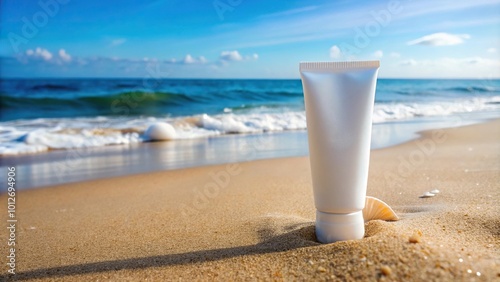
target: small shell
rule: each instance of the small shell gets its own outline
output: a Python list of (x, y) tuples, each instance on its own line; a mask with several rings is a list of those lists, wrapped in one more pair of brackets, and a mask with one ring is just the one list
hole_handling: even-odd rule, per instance
[(382, 265), (384, 266), (381, 266), (380, 270), (383, 275), (386, 276), (390, 276), (392, 273), (392, 271), (390, 267), (386, 265)]
[(422, 198), (427, 198), (434, 197), (436, 194), (430, 192), (426, 192), (421, 196), (419, 197)]
[(437, 189), (433, 189), (435, 190), (430, 191), (430, 193), (434, 194), (438, 194), (441, 192)]
[(421, 241), (422, 233), (420, 230), (417, 230), (413, 235), (409, 237), (409, 242), (412, 243), (417, 244), (415, 243), (420, 243), (422, 240)]
[(394, 221), (399, 220), (399, 218), (389, 205), (381, 200), (374, 197), (367, 196), (366, 199), (365, 208), (363, 209), (363, 213), (364, 221), (367, 222), (371, 220), (379, 220)]

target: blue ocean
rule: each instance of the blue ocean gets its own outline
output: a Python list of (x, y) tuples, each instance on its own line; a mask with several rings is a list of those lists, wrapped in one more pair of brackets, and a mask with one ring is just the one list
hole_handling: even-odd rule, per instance
[[(169, 123), (175, 128), (177, 140), (208, 138), (221, 135), (293, 131), (306, 129), (303, 94), (301, 80), (253, 80), (165, 79), (146, 80), (142, 79), (83, 79), (1, 79), (0, 84), (0, 155), (19, 155), (61, 149), (140, 143), (149, 141), (144, 136), (145, 130), (152, 124), (160, 121)], [(435, 80), (413, 79), (378, 79), (373, 120), (374, 124), (409, 122), (428, 117), (444, 117), (468, 113), (484, 113), (494, 117), (500, 116), (500, 80)]]

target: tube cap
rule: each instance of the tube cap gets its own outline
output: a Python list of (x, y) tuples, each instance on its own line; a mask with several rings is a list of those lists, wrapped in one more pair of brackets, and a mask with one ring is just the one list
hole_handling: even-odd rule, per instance
[(345, 214), (341, 214), (325, 213), (317, 210), (316, 217), (316, 235), (319, 242), (324, 243), (331, 243), (339, 241), (362, 239), (365, 231), (364, 226), (364, 221), (362, 211)]

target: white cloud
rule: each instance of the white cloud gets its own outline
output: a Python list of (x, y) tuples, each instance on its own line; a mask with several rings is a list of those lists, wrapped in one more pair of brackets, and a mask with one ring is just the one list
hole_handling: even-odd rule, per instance
[(414, 59), (410, 59), (408, 60), (407, 60), (400, 62), (400, 65), (405, 66), (412, 66), (417, 65), (417, 63)]
[(119, 38), (111, 40), (110, 46), (113, 47), (118, 46), (124, 44), (127, 40), (124, 38)]
[(53, 55), (48, 50), (43, 48), (37, 47), (34, 51), (30, 49), (26, 51), (26, 55), (30, 57), (39, 58), (44, 59), (42, 60), (48, 61), (52, 59)]
[(383, 71), (383, 76), (388, 77), (428, 78), (474, 78), (481, 79), (496, 78), (500, 77), (500, 61), (491, 58), (476, 56), (472, 57), (441, 57), (430, 59), (426, 59), (416, 60), (412, 59), (401, 61), (397, 64), (387, 64)]
[[(208, 33), (195, 39), (201, 44), (206, 41), (229, 42), (221, 48), (226, 49), (231, 48), (240, 49), (253, 47), (279, 45), (295, 42), (306, 42), (331, 39), (332, 34), (344, 35), (353, 33), (355, 27), (362, 29), (373, 19), (373, 15), (360, 16), (360, 9), (355, 5), (336, 5), (334, 1), (327, 1), (314, 10), (289, 16), (282, 16), (266, 18), (259, 18), (248, 25), (236, 25), (227, 23), (219, 25), (216, 33)], [(411, 23), (413, 18), (419, 18), (428, 15), (438, 17), (451, 11), (466, 11), (471, 8), (476, 9), (481, 6), (489, 6), (496, 7), (498, 0), (481, 0), (467, 1), (445, 0), (438, 3), (431, 0), (423, 0), (421, 1), (403, 1), (399, 8), (403, 8), (405, 12), (397, 14), (397, 20)], [(391, 34), (413, 34), (418, 30), (430, 30), (442, 22), (449, 22), (444, 20), (438, 23), (432, 22), (424, 23), (419, 26), (405, 24), (396, 26), (391, 25), (386, 27)], [(363, 4), (363, 11), (374, 11), (387, 10), (387, 1), (370, 1)], [(495, 15), (483, 15), (483, 19), (492, 19), (491, 24), (500, 22)], [(355, 39), (352, 35), (347, 43), (354, 44)], [(436, 30), (448, 30), (449, 26), (443, 26)], [(465, 22), (468, 17), (462, 17), (459, 22)]]
[(479, 57), (477, 56), (475, 57), (456, 58), (450, 57), (444, 57), (432, 60), (423, 60), (418, 62), (419, 65), (432, 67), (439, 66), (451, 68), (455, 68), (459, 66), (475, 65), (484, 67), (499, 66), (500, 68), (500, 62), (496, 60), (485, 58)]
[[(181, 63), (186, 64), (203, 64), (207, 62), (207, 60), (204, 56), (200, 56), (197, 58), (192, 57), (190, 54), (188, 54), (183, 58), (185, 59), (180, 60)], [(175, 59), (173, 59), (169, 61), (172, 63), (175, 63), (179, 61)]]
[(179, 61), (175, 59), (168, 60), (168, 62), (175, 64), (175, 63), (180, 62), (187, 65), (192, 64), (203, 64), (207, 62), (207, 60), (205, 57), (201, 56), (197, 57), (199, 58), (194, 58), (191, 54), (187, 54), (183, 59)]
[[(242, 56), (238, 51), (234, 50), (235, 51), (222, 51), (218, 61), (210, 61), (204, 56), (195, 57), (188, 53), (184, 58), (180, 59), (173, 58), (168, 60), (163, 60), (163, 63), (170, 64), (182, 64), (186, 65), (201, 64), (212, 65), (217, 64), (221, 64), (225, 65), (231, 61), (245, 61), (256, 60), (260, 57), (255, 53), (251, 55)], [(147, 59), (150, 61), (155, 59)]]
[(489, 53), (496, 53), (497, 51), (497, 49), (492, 47), (493, 48), (488, 48), (487, 51)]
[(330, 54), (330, 58), (335, 59), (337, 59), (341, 57), (341, 52), (340, 48), (336, 45), (334, 45), (330, 48), (329, 52)]
[(66, 49), (60, 49), (58, 53), (60, 58), (65, 62), (67, 62), (71, 61), (71, 56), (64, 50)]
[(255, 53), (251, 55), (246, 55), (244, 58), (244, 60), (249, 61), (254, 60), (258, 60), (259, 56), (259, 55)]
[(487, 66), (496, 66), (500, 67), (500, 62), (496, 60), (489, 59), (480, 57), (468, 57), (470, 58), (455, 59), (451, 59), (451, 62), (457, 64), (469, 64)]
[(27, 50), (24, 53), (14, 57), (10, 57), (10, 59), (24, 65), (31, 64), (40, 68), (54, 68), (56, 71), (58, 66), (68, 65), (71, 66), (70, 71), (80, 70), (90, 72), (104, 69), (104, 68), (128, 74), (132, 73), (139, 74), (151, 71), (165, 73), (165, 70), (175, 70), (179, 76), (184, 76), (188, 77), (195, 71), (214, 77), (215, 75), (211, 70), (236, 62), (247, 62), (258, 60), (259, 56), (257, 53), (241, 54), (237, 51), (225, 51), (220, 54), (220, 58), (208, 59), (204, 56), (194, 56), (188, 53), (183, 57), (168, 59), (160, 59), (152, 57), (130, 58), (122, 58), (114, 56), (100, 56), (80, 57), (71, 55), (64, 49), (58, 49), (51, 53), (50, 51), (41, 47)]
[(456, 45), (464, 43), (464, 39), (470, 39), (470, 35), (466, 34), (453, 34), (441, 32), (440, 33), (436, 33), (424, 36), (414, 40), (407, 42), (408, 45), (420, 45), (437, 46)]
[(29, 48), (25, 53), (26, 56), (17, 58), (21, 61), (25, 63), (29, 62), (29, 60), (36, 61), (46, 61), (44, 62), (59, 64), (68, 63), (72, 61), (72, 56), (67, 53), (65, 49), (60, 49), (54, 54), (42, 47), (38, 47), (33, 50)]
[(195, 63), (195, 59), (189, 54), (187, 54), (184, 59), (183, 62), (186, 64), (191, 64)]
[(243, 58), (240, 53), (236, 50), (232, 51), (225, 51), (221, 52), (220, 59), (223, 61), (239, 61), (243, 60)]
[(390, 55), (390, 57), (395, 58), (400, 58), (401, 56), (401, 54), (396, 52), (391, 52)]
[(382, 58), (383, 56), (383, 52), (382, 50), (378, 50), (374, 52), (373, 56), (376, 58)]

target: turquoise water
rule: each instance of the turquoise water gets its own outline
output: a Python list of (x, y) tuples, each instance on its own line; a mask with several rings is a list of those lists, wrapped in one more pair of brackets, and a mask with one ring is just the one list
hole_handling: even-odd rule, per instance
[[(300, 80), (236, 80), (174, 79), (148, 80), (136, 79), (2, 79), (0, 85), (0, 155), (20, 155), (58, 149), (86, 148), (122, 144), (129, 145), (149, 141), (144, 132), (149, 126), (158, 122), (166, 122), (173, 126), (178, 140), (204, 139), (228, 134), (260, 134), (272, 132), (285, 132), (306, 129), (303, 95)], [(373, 124), (384, 124), (398, 122), (412, 122), (424, 118), (442, 118), (471, 113), (488, 113), (494, 117), (500, 114), (500, 80), (436, 80), (378, 79), (373, 118)], [(386, 136), (373, 140), (377, 144), (382, 143)]]
[[(231, 113), (239, 114), (250, 113), (267, 113), (289, 111), (299, 111), (304, 110), (301, 80), (217, 80), (175, 79), (153, 80), (131, 79), (2, 79), (0, 83), (0, 121), (43, 118), (114, 116), (133, 116), (176, 117), (203, 114), (213, 115)], [(468, 102), (469, 110), (482, 110), (490, 103), (499, 103), (500, 89), (500, 80), (440, 80), (378, 79), (376, 105), (386, 106), (388, 110), (403, 105), (415, 107), (415, 115), (427, 116), (435, 114), (428, 106), (433, 105), (446, 104), (450, 111), (463, 111), (459, 104)], [(413, 117), (410, 111), (397, 113), (388, 111), (386, 119), (399, 119)], [(480, 99), (480, 101), (471, 101), (471, 99)], [(456, 107), (448, 104), (454, 102)]]
[[(15, 165), (19, 174), (18, 187), (22, 189), (78, 181), (154, 171), (281, 157), (304, 156), (308, 154), (307, 137), (301, 80), (163, 80), (148, 84), (141, 80), (107, 79), (39, 80), (1, 80), (0, 85), (0, 169)], [(460, 80), (399, 80), (379, 79), (373, 116), (372, 149), (387, 147), (416, 138), (420, 130), (465, 125), (500, 116), (500, 81)], [(144, 143), (143, 133), (148, 126), (159, 121), (171, 123), (181, 138), (168, 142)]]

